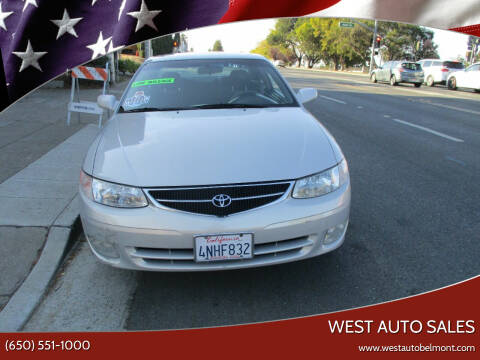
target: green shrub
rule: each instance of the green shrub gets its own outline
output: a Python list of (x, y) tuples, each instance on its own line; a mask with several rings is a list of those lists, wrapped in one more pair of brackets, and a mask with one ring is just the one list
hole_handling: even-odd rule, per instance
[(106, 56), (102, 56), (87, 63), (83, 66), (94, 67), (105, 68), (108, 61), (108, 59)]
[(120, 72), (127, 73), (125, 72), (135, 73), (138, 68), (142, 65), (134, 61), (127, 59), (122, 59), (118, 61), (118, 68)]

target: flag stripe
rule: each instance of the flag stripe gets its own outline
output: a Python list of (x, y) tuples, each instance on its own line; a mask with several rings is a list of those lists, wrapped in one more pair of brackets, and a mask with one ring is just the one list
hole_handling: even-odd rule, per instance
[(105, 81), (108, 79), (108, 75), (104, 68), (97, 68), (81, 66), (79, 66), (73, 69), (72, 70), (72, 77), (92, 80)]

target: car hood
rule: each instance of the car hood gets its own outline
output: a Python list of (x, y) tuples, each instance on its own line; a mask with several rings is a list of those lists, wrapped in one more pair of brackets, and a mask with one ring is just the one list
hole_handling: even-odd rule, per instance
[(98, 178), (118, 183), (143, 187), (224, 184), (294, 179), (315, 173), (334, 166), (337, 162), (326, 132), (319, 122), (303, 108), (292, 108), (238, 109), (226, 109), (132, 113), (116, 114), (105, 127), (97, 148), (93, 169), (93, 175)]

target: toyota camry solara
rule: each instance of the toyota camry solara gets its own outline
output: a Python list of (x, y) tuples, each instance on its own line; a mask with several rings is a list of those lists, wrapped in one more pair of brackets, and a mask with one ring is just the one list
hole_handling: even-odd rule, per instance
[(343, 243), (349, 219), (350, 199), (350, 182), (347, 163), (337, 143), (322, 125), (302, 105), (318, 96), (315, 89), (305, 88), (295, 93), (271, 63), (261, 56), (212, 53), (205, 55), (185, 54), (150, 58), (138, 70), (118, 102), (113, 95), (100, 95), (98, 105), (113, 111), (113, 115), (91, 146), (86, 156), (80, 178), (81, 218), (86, 236), (93, 252), (101, 261), (120, 268), (160, 271), (193, 271), (230, 269), (270, 265), (310, 258), (336, 249)]

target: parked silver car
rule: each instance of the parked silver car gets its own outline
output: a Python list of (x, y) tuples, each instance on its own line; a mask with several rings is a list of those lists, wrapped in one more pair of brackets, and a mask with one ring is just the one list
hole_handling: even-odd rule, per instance
[(433, 86), (436, 84), (441, 84), (445, 85), (447, 78), (451, 73), (464, 70), (464, 66), (461, 62), (457, 61), (448, 60), (430, 59), (424, 59), (417, 62), (421, 64), (424, 72), (424, 80), (427, 86)]
[(416, 87), (420, 87), (424, 80), (424, 73), (420, 64), (414, 62), (402, 61), (389, 61), (373, 71), (370, 76), (373, 83), (378, 81), (385, 82), (389, 82), (393, 87), (399, 83), (412, 83)]
[(100, 106), (115, 111), (113, 116), (90, 147), (84, 162), (80, 180), (81, 218), (86, 236), (93, 252), (101, 261), (122, 268), (159, 271), (193, 271), (230, 269), (283, 263), (313, 257), (336, 249), (343, 243), (349, 219), (350, 199), (350, 183), (347, 163), (339, 147), (331, 135), (301, 104), (318, 96), (315, 89), (300, 89), (296, 95), (269, 60), (257, 55), (231, 55), (220, 53), (211, 53), (206, 55), (184, 54), (150, 58), (140, 67), (118, 102), (113, 95), (101, 95), (98, 100)]

